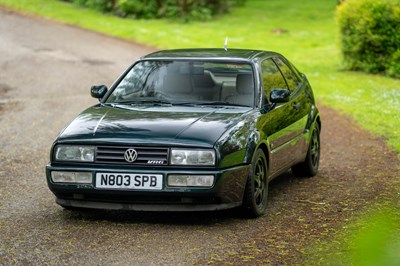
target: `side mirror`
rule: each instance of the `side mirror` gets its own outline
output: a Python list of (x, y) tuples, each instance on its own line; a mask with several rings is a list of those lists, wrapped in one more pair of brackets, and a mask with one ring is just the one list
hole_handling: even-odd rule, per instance
[(290, 98), (290, 91), (287, 89), (273, 89), (270, 94), (270, 99), (271, 103), (279, 103), (288, 102)]
[(91, 96), (95, 98), (99, 99), (99, 102), (102, 99), (107, 92), (108, 90), (107, 86), (103, 85), (93, 85), (91, 88)]

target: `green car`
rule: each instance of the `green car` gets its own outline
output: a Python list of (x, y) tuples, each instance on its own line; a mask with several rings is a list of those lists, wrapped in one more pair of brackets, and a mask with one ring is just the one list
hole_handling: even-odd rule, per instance
[(143, 211), (202, 211), (228, 209), (241, 206), (244, 212), (253, 217), (261, 216), (266, 212), (268, 185), (269, 181), (290, 169), (297, 176), (315, 176), (318, 170), (320, 155), (320, 138), (321, 120), (310, 85), (305, 75), (301, 73), (283, 56), (274, 52), (234, 49), (183, 49), (156, 52), (143, 57), (126, 70), (109, 89), (103, 85), (91, 87), (91, 95), (99, 99), (99, 103), (85, 110), (62, 131), (51, 148), (50, 162), (46, 168), (48, 186), (55, 195), (57, 203), (66, 209), (83, 208), (116, 209)]

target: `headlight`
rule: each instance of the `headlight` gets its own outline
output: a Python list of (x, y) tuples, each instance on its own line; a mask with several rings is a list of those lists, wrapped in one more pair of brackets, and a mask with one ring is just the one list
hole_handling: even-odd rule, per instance
[(84, 183), (88, 184), (92, 183), (92, 173), (90, 172), (77, 172), (57, 171), (52, 171), (51, 174), (51, 178), (54, 183)]
[(67, 145), (58, 145), (55, 150), (55, 155), (54, 157), (56, 161), (74, 161), (93, 162), (94, 160), (94, 150), (95, 150), (93, 146), (87, 146)]
[(171, 160), (170, 160), (172, 165), (191, 165), (210, 166), (215, 165), (215, 151), (213, 150), (195, 150), (175, 149), (171, 149)]

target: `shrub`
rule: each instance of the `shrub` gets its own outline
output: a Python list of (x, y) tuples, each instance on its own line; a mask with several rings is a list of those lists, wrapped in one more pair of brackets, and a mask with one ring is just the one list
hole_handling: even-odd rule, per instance
[(156, 18), (158, 15), (158, 8), (157, 1), (149, 0), (120, 0), (116, 3), (115, 12), (116, 14), (123, 17), (127, 17), (128, 16), (138, 18)]
[(227, 13), (234, 7), (244, 4), (245, 0), (60, 0), (63, 1), (73, 2), (77, 5), (94, 9), (104, 12), (113, 12), (117, 15), (123, 17), (129, 17), (149, 19), (154, 18), (167, 18), (178, 19), (183, 21), (196, 20), (209, 20), (215, 15)]
[(184, 21), (193, 20), (206, 20), (210, 19), (213, 14), (218, 13), (213, 8), (212, 4), (208, 3), (213, 1), (193, 0), (166, 0), (161, 4), (160, 9), (160, 13), (161, 17), (174, 18), (178, 18)]
[(80, 6), (91, 8), (97, 10), (104, 12), (107, 12), (113, 10), (116, 0), (73, 0), (74, 3)]
[(218, 0), (158, 0), (160, 1), (152, 0), (118, 0), (116, 6), (116, 14), (124, 17), (127, 16), (133, 16), (139, 18), (159, 18), (163, 17), (170, 18), (178, 18), (185, 21), (190, 20), (207, 20), (215, 15), (229, 12), (236, 5), (242, 4), (245, 0), (230, 0), (226, 1)]
[(353, 70), (359, 70), (371, 73), (384, 73), (391, 76), (400, 77), (399, 61), (400, 61), (400, 0), (347, 0), (337, 7), (337, 19), (341, 36), (341, 46), (344, 65), (346, 69)]
[(400, 78), (400, 50), (397, 50), (393, 55), (389, 63), (389, 66), (387, 72), (389, 75), (395, 77)]

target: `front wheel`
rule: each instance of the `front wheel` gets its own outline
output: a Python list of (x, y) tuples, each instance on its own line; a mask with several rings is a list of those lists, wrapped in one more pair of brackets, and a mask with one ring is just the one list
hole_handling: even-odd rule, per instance
[(248, 178), (246, 185), (244, 197), (243, 202), (243, 207), (246, 213), (251, 217), (255, 218), (263, 215), (265, 212), (267, 204), (268, 185), (267, 170), (267, 163), (265, 155), (262, 150), (257, 150), (257, 151), (252, 162), (252, 171)]
[(311, 137), (309, 146), (305, 161), (296, 165), (292, 167), (292, 171), (295, 176), (304, 177), (311, 177), (316, 175), (319, 167), (320, 153), (320, 134), (319, 127), (317, 123), (315, 123), (315, 125), (311, 134)]

